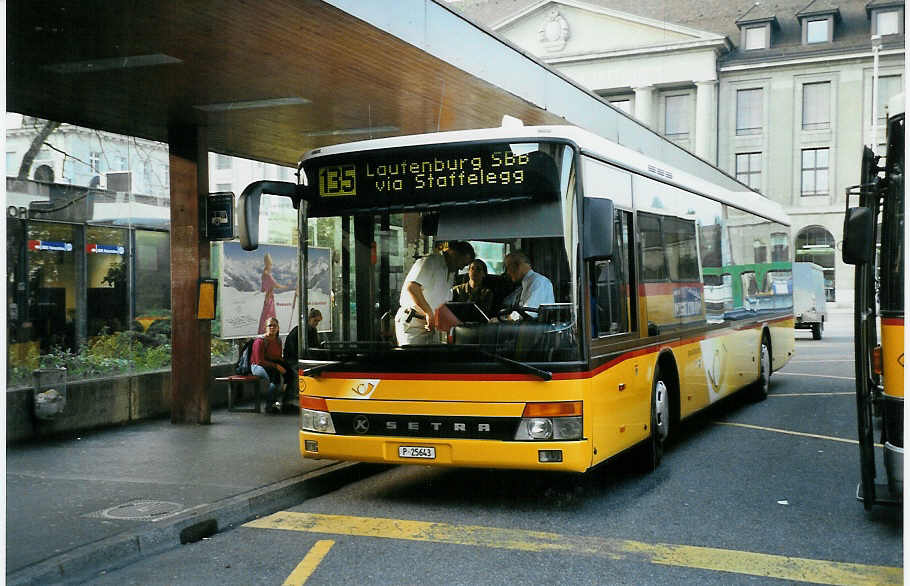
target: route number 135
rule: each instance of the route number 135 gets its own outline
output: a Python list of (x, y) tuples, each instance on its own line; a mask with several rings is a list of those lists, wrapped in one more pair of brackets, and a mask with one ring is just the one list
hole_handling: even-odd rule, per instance
[(320, 197), (340, 196), (349, 196), (356, 195), (356, 170), (354, 164), (344, 164), (342, 165), (322, 167), (318, 171), (319, 183), (319, 193)]

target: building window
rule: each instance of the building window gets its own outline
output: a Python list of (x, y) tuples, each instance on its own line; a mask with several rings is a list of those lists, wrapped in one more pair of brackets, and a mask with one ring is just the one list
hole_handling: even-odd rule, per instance
[(761, 134), (762, 130), (763, 106), (763, 92), (761, 88), (737, 90), (736, 131), (736, 135), (750, 135)]
[(892, 76), (882, 76), (878, 78), (878, 88), (876, 116), (878, 125), (884, 125), (888, 116), (887, 109), (890, 100), (899, 93), (903, 91), (902, 76), (898, 75)]
[(96, 173), (101, 173), (101, 153), (96, 151), (92, 151), (89, 157), (89, 161), (91, 172)]
[(232, 169), (232, 161), (231, 157), (220, 154), (216, 154), (216, 169)]
[(802, 149), (801, 181), (801, 195), (805, 196), (822, 195), (827, 195), (829, 191), (828, 177), (829, 163), (829, 148), (817, 148), (815, 149)]
[(802, 124), (802, 130), (826, 130), (830, 128), (830, 82), (821, 82), (817, 83), (809, 83), (803, 85)]
[(735, 168), (736, 179), (754, 189), (760, 191), (761, 187), (761, 152), (755, 152), (753, 153), (740, 153), (736, 154), (736, 170)]
[(612, 106), (626, 113), (633, 116), (631, 99), (627, 99), (615, 100), (609, 102)]
[(874, 13), (874, 27), (873, 34), (877, 34), (883, 36), (887, 35), (900, 34), (901, 30), (900, 24), (902, 19), (899, 10), (881, 10)]
[(763, 49), (767, 48), (766, 37), (768, 26), (757, 26), (753, 27), (748, 27), (744, 29), (744, 50), (750, 50)]
[(806, 44), (823, 43), (830, 42), (830, 19), (824, 18), (825, 19), (807, 20), (805, 25), (806, 35)]
[(13, 151), (14, 152), (6, 152), (6, 176), (17, 176), (18, 170), (16, 163), (17, 157), (17, 153)]
[(788, 261), (789, 259), (789, 241), (787, 233), (771, 233), (771, 262)]
[(670, 138), (679, 139), (687, 138), (689, 134), (688, 95), (670, 95), (665, 97), (665, 135)]

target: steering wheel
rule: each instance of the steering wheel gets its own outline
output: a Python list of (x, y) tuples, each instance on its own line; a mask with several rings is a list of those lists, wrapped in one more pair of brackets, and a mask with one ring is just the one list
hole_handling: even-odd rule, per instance
[(502, 308), (498, 313), (497, 316), (500, 321), (504, 320), (514, 311), (518, 313), (521, 316), (522, 320), (536, 321), (536, 317), (530, 315), (528, 312), (532, 311), (536, 312), (536, 308), (516, 306)]

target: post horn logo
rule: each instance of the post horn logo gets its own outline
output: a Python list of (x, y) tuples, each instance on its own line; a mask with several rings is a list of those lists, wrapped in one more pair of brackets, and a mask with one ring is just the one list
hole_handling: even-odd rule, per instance
[(365, 383), (360, 383), (352, 387), (352, 390), (357, 394), (363, 396), (368, 396), (372, 393), (376, 386), (374, 383), (364, 382)]

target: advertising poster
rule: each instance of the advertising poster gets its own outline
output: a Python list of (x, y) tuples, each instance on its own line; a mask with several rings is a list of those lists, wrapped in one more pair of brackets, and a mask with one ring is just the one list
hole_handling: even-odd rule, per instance
[[(297, 273), (297, 247), (274, 245), (260, 245), (256, 251), (244, 251), (238, 242), (225, 242), (222, 246), (222, 257), (219, 302), (221, 306), (221, 330), (223, 339), (252, 337), (264, 333), (266, 320), (273, 316), (279, 320), (281, 335), (286, 335), (297, 323), (300, 300), (296, 293)], [(318, 331), (328, 331), (332, 330), (331, 295), (331, 249), (309, 247), (309, 295), (310, 307), (319, 309), (324, 317)]]

